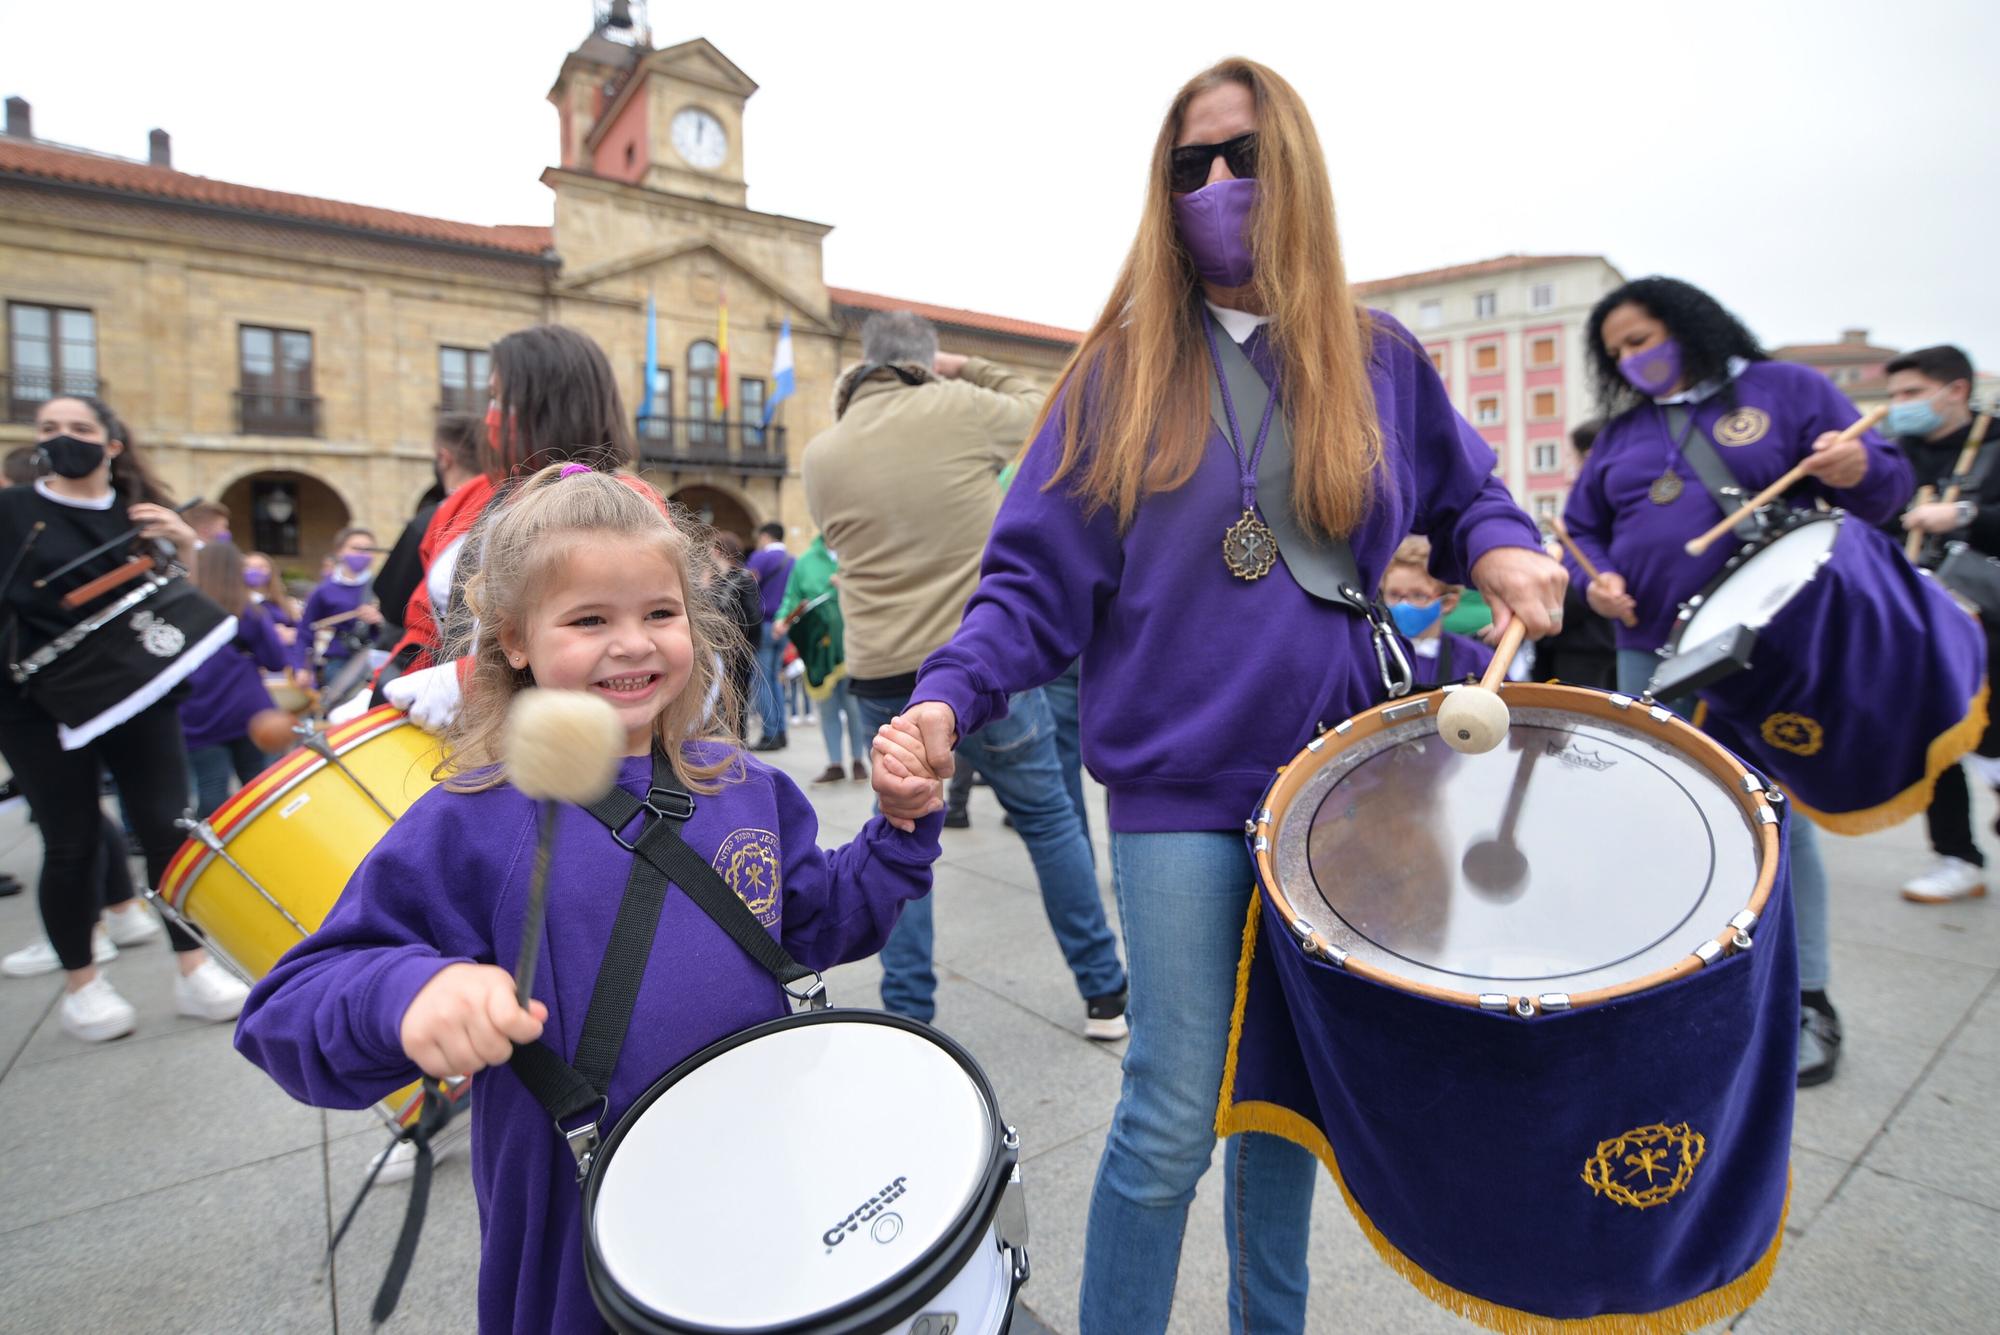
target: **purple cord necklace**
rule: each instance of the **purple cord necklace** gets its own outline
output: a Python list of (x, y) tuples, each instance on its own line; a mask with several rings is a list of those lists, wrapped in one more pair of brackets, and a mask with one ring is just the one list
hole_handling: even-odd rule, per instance
[(1223, 549), (1225, 563), (1232, 574), (1244, 580), (1255, 580), (1267, 574), (1275, 563), (1278, 548), (1273, 533), (1257, 513), (1257, 470), (1268, 436), (1278, 398), (1275, 389), (1268, 395), (1255, 439), (1246, 455), (1227, 375), (1224, 371), (1213, 318), (1204, 316), (1204, 327), (1215, 372), (1218, 379), (1233, 455), (1238, 463), (1243, 509), (1240, 519), (1224, 532)]

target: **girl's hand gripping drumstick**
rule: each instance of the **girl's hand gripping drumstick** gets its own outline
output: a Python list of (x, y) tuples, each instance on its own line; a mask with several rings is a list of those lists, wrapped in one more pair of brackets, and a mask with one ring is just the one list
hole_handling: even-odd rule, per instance
[(538, 801), (538, 834), (527, 909), (514, 971), (516, 998), (524, 1010), (528, 1006), (542, 938), (557, 801), (586, 806), (603, 796), (615, 784), (619, 763), (626, 748), (626, 732), (609, 702), (584, 692), (531, 689), (522, 692), (510, 706), (502, 752), (510, 782), (525, 795)]
[[(1561, 517), (1556, 515), (1551, 521), (1553, 531), (1563, 546), (1576, 562), (1588, 580), (1593, 582), (1600, 578), (1600, 573), (1584, 554), (1574, 541)], [(1635, 613), (1627, 612), (1619, 618), (1626, 627), (1634, 627), (1638, 624)]]
[(1517, 615), (1503, 634), (1496, 648), (1494, 657), (1478, 684), (1461, 686), (1448, 694), (1438, 711), (1438, 733), (1452, 749), (1471, 755), (1493, 750), (1504, 738), (1510, 725), (1510, 714), (1497, 689), (1524, 639), (1526, 627)]
[[(1809, 455), (1706, 532), (1685, 544), (1685, 551), (1692, 556), (1698, 556), (1754, 512), (1775, 499), (1806, 475), (1813, 456)], [(1870, 410), (1839, 434), (1836, 443), (1845, 443), (1855, 440), (1882, 420), (1887, 415), (1888, 407), (1884, 404)]]

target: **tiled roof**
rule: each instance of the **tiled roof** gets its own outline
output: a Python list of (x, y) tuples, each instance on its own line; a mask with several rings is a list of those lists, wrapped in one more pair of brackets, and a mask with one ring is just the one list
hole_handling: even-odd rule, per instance
[(1596, 255), (1559, 255), (1537, 256), (1514, 254), (1430, 270), (1355, 283), (1352, 290), (1363, 297), (1406, 288), (1449, 282), (1476, 277), (1593, 260), (1602, 261), (1603, 257)]
[(1850, 342), (1785, 345), (1770, 349), (1770, 356), (1779, 360), (1808, 362), (1819, 361), (1866, 361), (1887, 360), (1899, 355), (1900, 349)]
[(1080, 343), (1084, 334), (1080, 331), (975, 311), (934, 305), (848, 289), (828, 287), (829, 296), (834, 305), (873, 311), (907, 311), (938, 323), (1044, 341), (1071, 344)]
[(0, 178), (24, 177), (106, 189), (131, 194), (529, 256), (542, 256), (553, 244), (552, 228), (529, 226), (484, 226), (230, 183), (144, 163), (0, 135)]

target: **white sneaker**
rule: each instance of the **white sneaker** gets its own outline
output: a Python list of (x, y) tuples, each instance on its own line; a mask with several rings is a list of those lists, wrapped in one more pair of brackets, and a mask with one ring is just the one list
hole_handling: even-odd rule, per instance
[(1951, 856), (1939, 856), (1931, 868), (1907, 882), (1900, 891), (1904, 899), (1918, 903), (1944, 903), (1982, 897), (1987, 893), (1983, 868)]
[(85, 1042), (99, 1042), (123, 1037), (134, 1031), (136, 1016), (134, 1008), (100, 975), (80, 988), (66, 993), (59, 1007), (59, 1020), (64, 1031)]
[(210, 958), (191, 973), (177, 977), (174, 986), (175, 1007), (180, 1015), (216, 1022), (234, 1020), (238, 1015), (247, 997), (248, 987)]
[[(51, 943), (45, 939), (32, 945), (17, 950), (0, 959), (0, 973), (10, 977), (25, 978), (39, 976), (60, 970), (60, 961)], [(93, 963), (103, 965), (117, 959), (118, 949), (104, 930), (100, 929), (93, 935)]]
[(136, 903), (125, 911), (108, 911), (102, 915), (104, 929), (111, 942), (120, 947), (129, 947), (154, 941), (164, 936), (165, 930), (159, 918), (149, 909)]
[[(369, 1165), (372, 1172), (376, 1163), (383, 1165), (375, 1180), (378, 1185), (406, 1181), (413, 1175), (416, 1158), (415, 1142), (397, 1140), (377, 1154)], [(431, 1141), (434, 1163), (441, 1160), (469, 1139), (470, 1123), (470, 1106), (460, 1108), (454, 1117)]]

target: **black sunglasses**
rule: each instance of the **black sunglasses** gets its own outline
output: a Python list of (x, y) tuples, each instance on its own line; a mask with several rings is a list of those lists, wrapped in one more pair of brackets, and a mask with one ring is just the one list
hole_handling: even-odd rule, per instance
[(1170, 154), (1169, 175), (1170, 190), (1176, 193), (1186, 193), (1200, 189), (1206, 183), (1214, 158), (1220, 154), (1235, 177), (1247, 179), (1256, 177), (1257, 136), (1253, 131), (1216, 144), (1190, 145), (1173, 149)]

